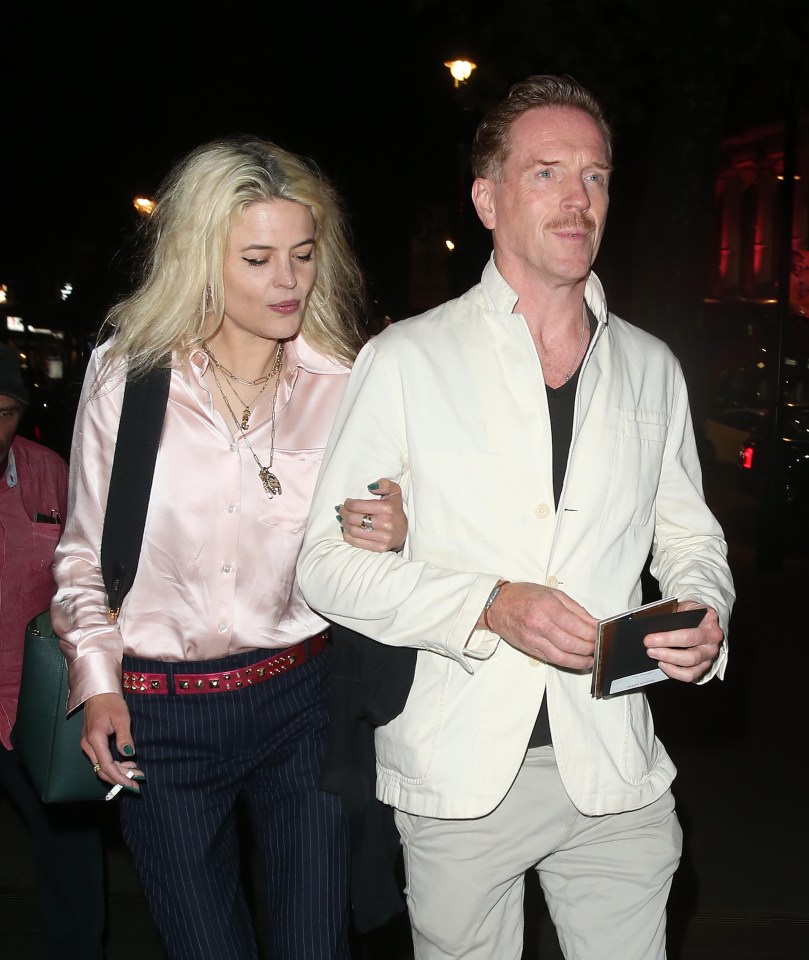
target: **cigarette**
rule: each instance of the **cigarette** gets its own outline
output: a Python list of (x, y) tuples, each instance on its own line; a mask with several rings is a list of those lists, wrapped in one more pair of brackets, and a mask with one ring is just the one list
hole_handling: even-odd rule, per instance
[[(115, 798), (123, 788), (123, 785), (119, 784), (115, 784), (105, 796), (105, 800), (109, 801)], [(127, 779), (133, 779), (134, 775), (134, 771), (130, 769), (126, 774)]]

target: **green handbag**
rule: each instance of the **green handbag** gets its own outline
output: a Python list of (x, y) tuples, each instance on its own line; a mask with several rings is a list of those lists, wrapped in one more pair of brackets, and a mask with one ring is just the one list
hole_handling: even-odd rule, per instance
[(66, 662), (52, 627), (49, 611), (45, 611), (31, 621), (26, 629), (22, 676), (17, 717), (14, 729), (14, 745), (42, 800), (47, 803), (82, 801), (102, 799), (110, 786), (97, 778), (80, 745), (84, 712), (80, 709), (65, 718), (68, 691)]

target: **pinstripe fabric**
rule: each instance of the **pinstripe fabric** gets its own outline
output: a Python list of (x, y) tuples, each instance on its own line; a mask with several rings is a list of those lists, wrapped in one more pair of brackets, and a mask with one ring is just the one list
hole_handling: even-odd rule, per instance
[[(261, 854), (270, 922), (269, 939), (275, 960), (348, 960), (348, 866), (347, 833), (337, 797), (315, 789), (325, 743), (327, 674), (331, 648), (318, 657), (264, 684), (240, 691), (188, 696), (127, 696), (138, 760), (147, 777), (142, 797), (126, 795), (121, 810), (123, 836), (132, 854), (154, 918), (170, 960), (252, 960), (257, 957), (256, 943), (241, 877), (235, 810), (237, 796), (244, 797), (250, 814), (252, 838)], [(261, 657), (255, 651), (214, 661), (173, 664), (126, 656), (123, 669), (157, 672), (202, 673), (239, 668)]]

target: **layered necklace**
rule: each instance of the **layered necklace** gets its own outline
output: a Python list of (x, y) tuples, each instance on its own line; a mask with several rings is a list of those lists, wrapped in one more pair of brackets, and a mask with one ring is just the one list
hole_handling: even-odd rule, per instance
[[(235, 375), (220, 363), (213, 354), (207, 342), (203, 341), (203, 349), (211, 361), (210, 370), (223, 401), (232, 418), (237, 430), (241, 432), (248, 449), (259, 468), (259, 477), (269, 499), (282, 494), (281, 481), (270, 471), (273, 464), (276, 418), (276, 407), (280, 381), (280, 372), (283, 360), (283, 345), (279, 340), (273, 365), (269, 373), (255, 380), (248, 380)], [(274, 376), (276, 379), (271, 410), (271, 437), (269, 462), (266, 466), (261, 463), (247, 436), (247, 432), (252, 409)], [(221, 384), (217, 371), (221, 372), (229, 381), (228, 385), (244, 408), (240, 419), (234, 411)], [(234, 388), (233, 381), (250, 386), (262, 386), (251, 405), (245, 403)]]

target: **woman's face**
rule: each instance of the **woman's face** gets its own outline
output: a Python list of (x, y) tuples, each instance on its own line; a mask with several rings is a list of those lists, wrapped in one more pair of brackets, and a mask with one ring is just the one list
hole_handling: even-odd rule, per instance
[(299, 333), (307, 300), (317, 276), (314, 220), (308, 207), (287, 199), (252, 203), (231, 227), (224, 263), (224, 309), (223, 332), (246, 343), (255, 338), (274, 340), (290, 338)]

